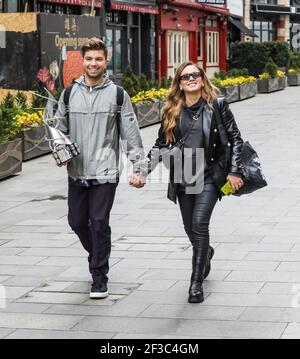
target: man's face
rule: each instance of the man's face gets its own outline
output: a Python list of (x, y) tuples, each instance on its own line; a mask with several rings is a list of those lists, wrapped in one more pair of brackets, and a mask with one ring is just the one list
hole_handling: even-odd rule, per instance
[(85, 53), (83, 60), (83, 65), (85, 74), (90, 78), (94, 80), (97, 80), (102, 78), (104, 74), (104, 70), (106, 69), (108, 62), (106, 58), (105, 59), (105, 54), (103, 50), (90, 50)]

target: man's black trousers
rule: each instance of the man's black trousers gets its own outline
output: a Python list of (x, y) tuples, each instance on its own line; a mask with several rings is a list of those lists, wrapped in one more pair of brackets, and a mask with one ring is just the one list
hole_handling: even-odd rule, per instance
[(109, 270), (109, 260), (111, 249), (111, 229), (109, 225), (110, 213), (114, 200), (117, 184), (115, 183), (107, 183), (95, 185), (88, 187), (83, 187), (69, 181), (68, 202), (69, 211), (68, 216), (69, 225), (79, 238), (83, 246), (89, 254), (89, 269), (94, 282), (100, 282), (107, 283), (108, 279), (107, 274)]

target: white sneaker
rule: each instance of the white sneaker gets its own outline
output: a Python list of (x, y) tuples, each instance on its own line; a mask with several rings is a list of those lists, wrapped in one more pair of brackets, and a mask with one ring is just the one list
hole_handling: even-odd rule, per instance
[(90, 293), (90, 298), (93, 299), (100, 299), (108, 297), (107, 283), (93, 283)]

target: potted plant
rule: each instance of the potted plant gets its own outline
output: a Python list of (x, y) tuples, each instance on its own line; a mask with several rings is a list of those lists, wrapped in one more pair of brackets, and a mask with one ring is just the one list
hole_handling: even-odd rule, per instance
[(22, 140), (17, 137), (18, 129), (17, 125), (13, 120), (14, 116), (21, 112), (21, 109), (15, 101), (13, 96), (9, 92), (3, 100), (0, 105), (0, 179), (10, 176), (16, 173), (21, 172), (22, 168)]
[(257, 80), (254, 76), (250, 76), (248, 77), (244, 77), (240, 79), (239, 88), (239, 100), (242, 100), (253, 97), (257, 94)]
[(160, 122), (161, 118), (161, 112), (163, 104), (163, 101), (166, 96), (168, 90), (162, 88), (158, 90), (152, 89), (153, 90), (143, 91), (139, 92), (136, 96), (132, 97), (131, 100), (133, 104), (135, 112), (137, 116), (140, 128), (156, 123)]
[(300, 84), (300, 69), (298, 68), (293, 68), (288, 70), (287, 82), (288, 86), (299, 86)]
[(22, 140), (22, 157), (23, 161), (25, 161), (46, 154), (50, 153), (50, 149), (46, 137), (46, 132), (43, 120), (43, 111), (32, 111), (28, 110), (16, 115), (13, 119), (17, 126), (19, 130), (19, 136)]
[(257, 92), (257, 82), (255, 77), (248, 75), (248, 69), (237, 70), (239, 69), (232, 69), (226, 73), (222, 72), (215, 74), (212, 80), (213, 84), (219, 88), (221, 92), (224, 96), (227, 102), (231, 103), (232, 102), (238, 101), (255, 96)]
[(258, 92), (261, 93), (268, 93), (284, 89), (286, 86), (286, 77), (284, 72), (279, 70), (277, 66), (271, 58), (270, 58), (267, 63), (265, 67), (264, 72), (263, 74), (259, 75), (258, 86)]
[(238, 84), (234, 83), (232, 80), (228, 80), (228, 77), (226, 72), (225, 71), (222, 71), (214, 73), (214, 76), (211, 81), (217, 87), (218, 87), (222, 94), (225, 98), (228, 103), (239, 101), (239, 91)]

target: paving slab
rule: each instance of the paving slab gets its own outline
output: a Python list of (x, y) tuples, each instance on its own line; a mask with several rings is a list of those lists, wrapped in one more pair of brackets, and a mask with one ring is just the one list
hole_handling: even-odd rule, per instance
[[(67, 331), (61, 330), (57, 331), (53, 330), (25, 330), (19, 329), (6, 336), (5, 339), (110, 339), (114, 337), (115, 333), (104, 333), (77, 331)], [(1, 336), (1, 330), (0, 333)]]
[(78, 316), (78, 317), (73, 316), (53, 315), (48, 314), (20, 313), (19, 312), (17, 316), (15, 313), (8, 313), (2, 312), (0, 316), (0, 327), (5, 328), (20, 328), (35, 329), (46, 329), (69, 330), (74, 327), (77, 323), (81, 321), (83, 317)]
[[(230, 104), (244, 139), (248, 139), (259, 154), (269, 186), (248, 196), (223, 198), (216, 206), (211, 220), (210, 239), (215, 251), (210, 275), (204, 283), (205, 301), (198, 305), (189, 305), (187, 301), (192, 262), (192, 248), (185, 234), (179, 208), (166, 199), (167, 183), (159, 183), (159, 177), (167, 179), (167, 172), (162, 166), (152, 174), (145, 188), (135, 190), (122, 180), (128, 178), (125, 172), (119, 185), (111, 215), (112, 233), (112, 252), (109, 275), (109, 297), (98, 301), (89, 300), (91, 278), (87, 264), (87, 255), (78, 239), (69, 227), (67, 220), (67, 182), (66, 169), (55, 167), (51, 155), (24, 163), (22, 174), (0, 182), (0, 284), (7, 291), (6, 308), (0, 308), (0, 338), (72, 338), (127, 339), (250, 338), (298, 338), (300, 331), (299, 309), (300, 305), (300, 164), (298, 160), (298, 146), (300, 129), (299, 114), (300, 88), (287, 87), (283, 92), (266, 95), (258, 95), (246, 101)], [(159, 125), (153, 125), (140, 130), (146, 151), (153, 145)]]

